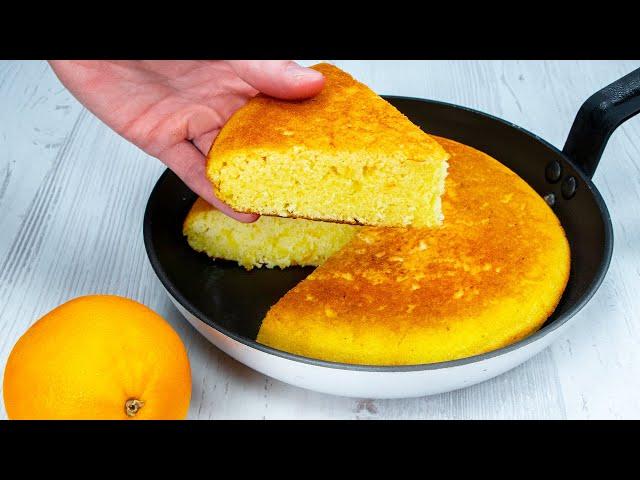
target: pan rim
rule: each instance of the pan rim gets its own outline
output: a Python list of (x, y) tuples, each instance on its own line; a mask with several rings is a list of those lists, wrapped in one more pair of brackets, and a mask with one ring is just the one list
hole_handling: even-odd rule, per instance
[(464, 366), (503, 356), (540, 340), (564, 325), (589, 302), (602, 283), (610, 265), (613, 249), (613, 229), (609, 212), (603, 198), (594, 183), (560, 150), (539, 136), (511, 122), (484, 112), (467, 107), (446, 102), (415, 97), (388, 95), (381, 95), (386, 99), (406, 100), (439, 105), (481, 116), (516, 129), (560, 155), (575, 171), (577, 175), (590, 191), (600, 211), (604, 225), (604, 258), (599, 267), (594, 278), (582, 296), (562, 315), (550, 324), (545, 326), (527, 337), (507, 346), (477, 355), (458, 359), (432, 363), (408, 365), (375, 365), (353, 364), (316, 359), (283, 351), (261, 344), (254, 340), (237, 334), (223, 327), (211, 320), (183, 296), (177, 287), (170, 281), (154, 249), (151, 234), (151, 201), (154, 197), (159, 186), (172, 171), (167, 168), (157, 180), (147, 202), (143, 222), (143, 236), (146, 253), (154, 272), (166, 290), (183, 308), (200, 321), (225, 336), (253, 349), (291, 361), (326, 368), (366, 372), (391, 373), (403, 373), (445, 369)]

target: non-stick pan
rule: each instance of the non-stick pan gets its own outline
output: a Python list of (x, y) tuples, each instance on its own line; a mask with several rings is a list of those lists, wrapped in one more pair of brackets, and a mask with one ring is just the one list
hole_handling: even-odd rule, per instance
[(545, 348), (571, 324), (570, 320), (588, 301), (602, 282), (609, 265), (613, 244), (611, 219), (601, 196), (591, 179), (610, 135), (620, 124), (640, 111), (640, 73), (638, 69), (591, 96), (579, 110), (562, 151), (533, 134), (511, 123), (475, 110), (446, 103), (407, 97), (384, 97), (426, 132), (456, 140), (485, 152), (510, 168), (528, 182), (551, 206), (563, 225), (571, 247), (571, 275), (564, 294), (554, 313), (539, 331), (512, 345), (487, 353), (454, 361), (410, 366), (369, 366), (327, 362), (291, 354), (256, 343), (259, 326), (269, 307), (311, 272), (313, 268), (255, 269), (249, 272), (231, 262), (215, 260), (191, 250), (182, 234), (182, 223), (196, 197), (169, 169), (161, 176), (151, 194), (144, 218), (144, 241), (151, 265), (177, 308), (197, 330), (223, 351), (257, 371), (294, 385), (331, 394), (370, 398), (395, 398), (420, 396), (453, 390), (486, 380), (517, 366)]

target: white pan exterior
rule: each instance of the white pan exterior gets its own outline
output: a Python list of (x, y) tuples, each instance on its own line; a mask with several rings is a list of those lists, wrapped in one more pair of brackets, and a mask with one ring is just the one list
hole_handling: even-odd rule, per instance
[(186, 319), (208, 340), (233, 358), (255, 370), (281, 381), (300, 387), (324, 393), (349, 397), (380, 399), (419, 397), (446, 392), (470, 386), (495, 377), (519, 365), (534, 356), (548, 346), (564, 331), (573, 320), (568, 321), (534, 341), (485, 359), (456, 365), (425, 367), (416, 370), (396, 371), (370, 371), (354, 369), (326, 367), (298, 361), (276, 355), (251, 347), (233, 339), (208, 325), (189, 312), (174, 298), (167, 292), (171, 300)]

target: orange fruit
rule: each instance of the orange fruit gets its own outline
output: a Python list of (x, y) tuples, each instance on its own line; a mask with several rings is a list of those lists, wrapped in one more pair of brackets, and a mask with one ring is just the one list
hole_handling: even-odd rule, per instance
[(178, 335), (164, 319), (146, 306), (126, 298), (108, 295), (91, 295), (77, 298), (61, 305), (45, 315), (32, 325), (18, 341), (10, 354), (5, 368), (3, 387), (5, 408), (10, 419), (180, 419), (186, 417), (191, 395), (191, 374), (186, 350)]

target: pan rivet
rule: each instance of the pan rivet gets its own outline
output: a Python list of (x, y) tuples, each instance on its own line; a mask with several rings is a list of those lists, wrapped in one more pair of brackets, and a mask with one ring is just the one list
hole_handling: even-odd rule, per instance
[(545, 176), (548, 182), (555, 183), (559, 181), (561, 177), (562, 173), (562, 168), (559, 162), (555, 160), (553, 160), (546, 166), (545, 171)]
[(570, 199), (575, 195), (577, 187), (577, 183), (575, 177), (571, 176), (565, 178), (562, 184), (561, 188), (562, 196), (566, 199)]
[(543, 196), (544, 201), (550, 206), (553, 206), (555, 203), (555, 196), (553, 193), (549, 193), (549, 194)]

